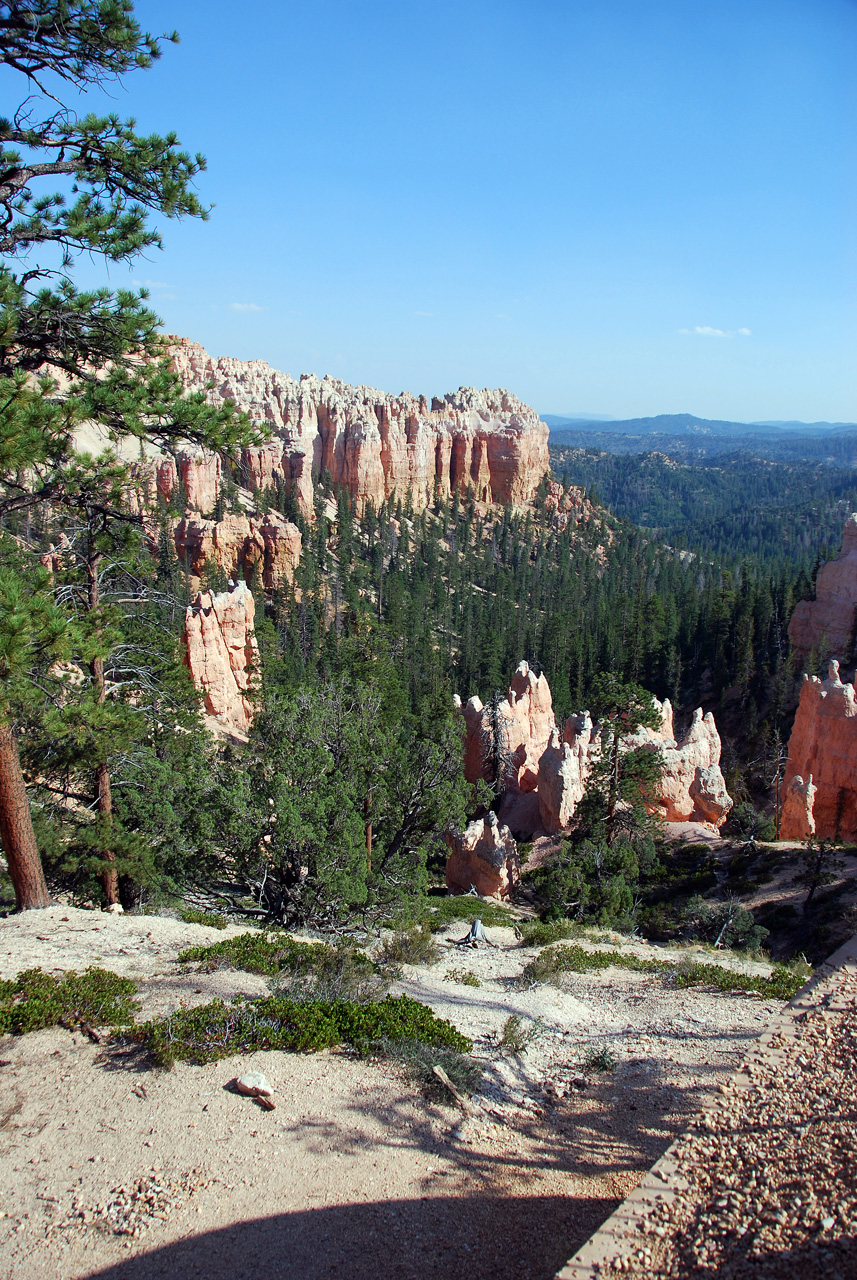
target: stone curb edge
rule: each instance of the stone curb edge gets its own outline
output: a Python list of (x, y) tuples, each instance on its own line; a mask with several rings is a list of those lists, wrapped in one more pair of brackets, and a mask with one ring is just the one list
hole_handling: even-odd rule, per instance
[[(687, 1128), (669, 1147), (635, 1189), (557, 1274), (555, 1280), (597, 1280), (601, 1265), (632, 1251), (636, 1245), (637, 1227), (646, 1219), (655, 1201), (669, 1202), (682, 1192), (684, 1184), (678, 1173), (676, 1150), (686, 1137)], [(810, 1008), (823, 1004), (827, 1007), (833, 1006), (833, 992), (829, 991), (816, 998), (819, 986), (834, 986), (837, 973), (847, 966), (857, 968), (857, 933), (833, 954), (783, 1009), (774, 1017), (748, 1051), (744, 1062), (731, 1079), (736, 1088), (746, 1090), (752, 1086), (750, 1072), (756, 1064), (776, 1062), (782, 1055), (781, 1051), (771, 1049), (770, 1042), (777, 1035), (794, 1035), (795, 1025)], [(691, 1123), (697, 1124), (719, 1104), (720, 1096), (710, 1091)]]

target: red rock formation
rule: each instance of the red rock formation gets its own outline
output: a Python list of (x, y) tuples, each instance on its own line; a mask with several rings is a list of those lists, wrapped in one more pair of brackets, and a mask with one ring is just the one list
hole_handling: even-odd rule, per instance
[(400, 497), (410, 492), (417, 511), (431, 503), (435, 490), (444, 496), (471, 485), (479, 502), (521, 505), (530, 502), (549, 467), (547, 427), (529, 407), (505, 390), (478, 391), (468, 387), (433, 401), (407, 394), (394, 397), (367, 387), (352, 387), (337, 379), (302, 375), (299, 381), (270, 368), (265, 362), (211, 357), (200, 345), (181, 338), (170, 339), (173, 365), (189, 391), (213, 384), (208, 396), (215, 405), (231, 398), (255, 422), (270, 430), (271, 442), (243, 453), (247, 487), (263, 487), (279, 477), (287, 492), (293, 492), (304, 517), (313, 517), (312, 474), (326, 470), (354, 495), (359, 509), (369, 500), (377, 506), (395, 491)]
[[(789, 744), (789, 756), (784, 780), (785, 797), (780, 830), (782, 839), (803, 839), (813, 820), (815, 832), (822, 838), (838, 835), (847, 840), (857, 839), (857, 702), (853, 685), (839, 680), (839, 662), (834, 660), (829, 663), (828, 678), (823, 681), (805, 674), (798, 708)], [(815, 795), (807, 795), (802, 805), (792, 801), (792, 787), (798, 777), (813, 782)]]
[(816, 792), (811, 773), (805, 782), (799, 774), (795, 774), (785, 789), (781, 814), (780, 831), (780, 838), (787, 839), (804, 840), (816, 831), (816, 826), (813, 809)]
[[(506, 696), (498, 705), (497, 714), (504, 737), (503, 754), (509, 759), (509, 768), (505, 781), (507, 788), (525, 793), (537, 790), (539, 761), (556, 726), (550, 689), (544, 674), (537, 676), (523, 660), (517, 668)], [(465, 753), (465, 777), (475, 783), (480, 777), (491, 782), (491, 765), (487, 753), (492, 734), (490, 710), (476, 696), (469, 700), (464, 709), (466, 728)]]
[(187, 648), (187, 663), (197, 688), (205, 693), (205, 708), (223, 728), (243, 734), (249, 729), (253, 712), (249, 690), (252, 673), (258, 664), (258, 648), (254, 632), (254, 599), (245, 583), (241, 582), (230, 591), (218, 594), (200, 593), (185, 613), (185, 640)]
[(213, 512), (221, 486), (222, 465), (220, 456), (201, 449), (192, 450), (188, 448), (178, 452), (177, 459), (181, 482), (186, 492), (188, 508), (203, 512)]
[[(468, 893), (474, 887), (480, 896), (507, 899), (520, 878), (520, 865), (516, 844), (508, 828), (500, 823), (493, 811), (469, 823), (464, 833), (447, 832), (446, 839), (450, 851), (446, 869), (447, 890), (456, 894)], [(476, 903), (473, 914), (478, 914)]]
[(553, 731), (549, 744), (540, 758), (538, 775), (539, 811), (540, 824), (543, 831), (551, 834), (568, 827), (578, 805), (584, 796), (591, 758), (600, 748), (591, 718), (584, 712), (567, 720), (563, 737), (561, 742), (557, 729)]
[(301, 543), (300, 530), (276, 512), (270, 512), (260, 519), (239, 515), (228, 515), (218, 522), (192, 514), (177, 522), (174, 531), (174, 540), (179, 559), (195, 575), (201, 574), (206, 561), (213, 561), (229, 576), (243, 575), (249, 579), (255, 565), (259, 565), (262, 584), (266, 590), (274, 589), (286, 581), (291, 582), (300, 557)]
[[(585, 791), (592, 760), (601, 750), (599, 733), (586, 712), (568, 718), (561, 740), (555, 722), (549, 685), (543, 675), (537, 677), (523, 661), (517, 669), (506, 699), (501, 701), (496, 712), (505, 734), (506, 753), (509, 763), (499, 817), (522, 839), (541, 831), (551, 834), (568, 826)], [(732, 806), (719, 765), (721, 746), (713, 716), (698, 709), (685, 736), (675, 741), (671, 703), (667, 701), (660, 705), (662, 720), (659, 730), (644, 730), (627, 741), (627, 747), (646, 746), (661, 753), (664, 769), (657, 810), (667, 822), (696, 821), (719, 829)], [(463, 710), (466, 728), (464, 769), (467, 780), (490, 779), (490, 762), (485, 750), (492, 737), (490, 712), (478, 698), (471, 698)]]
[(681, 740), (677, 741), (674, 736), (672, 707), (667, 699), (661, 706), (662, 724), (658, 731), (644, 731), (650, 745), (662, 754), (663, 770), (659, 801), (660, 814), (668, 822), (697, 821), (718, 829), (723, 824), (732, 806), (720, 768), (721, 743), (712, 713), (704, 715), (700, 707), (695, 711), (689, 728)]
[(594, 508), (582, 489), (572, 486), (566, 491), (560, 483), (551, 480), (545, 499), (545, 507), (551, 518), (552, 527), (562, 532), (570, 525), (579, 524), (589, 519), (594, 514)]
[(814, 652), (819, 663), (834, 655), (848, 667), (852, 663), (857, 632), (857, 512), (845, 522), (840, 557), (821, 566), (817, 575), (815, 600), (799, 602), (795, 607), (788, 629), (793, 649), (803, 662)]

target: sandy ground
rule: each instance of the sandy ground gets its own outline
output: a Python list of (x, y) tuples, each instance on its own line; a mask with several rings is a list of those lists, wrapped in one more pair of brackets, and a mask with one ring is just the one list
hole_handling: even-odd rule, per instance
[[(203, 1066), (154, 1072), (138, 1050), (91, 1043), (81, 1036), (57, 1029), (0, 1041), (0, 1157), (4, 1169), (0, 1248), (9, 1280), (114, 1276), (117, 1280), (336, 1277), (490, 1277), (494, 1280), (547, 1280), (614, 1209), (678, 1132), (704, 1089), (738, 1064), (776, 1006), (752, 997), (672, 990), (656, 978), (617, 970), (573, 977), (562, 992), (548, 985), (517, 991), (510, 984), (535, 952), (516, 946), (512, 930), (488, 930), (497, 947), (459, 951), (450, 940), (466, 932), (461, 925), (441, 937), (443, 952), (435, 966), (408, 968), (400, 985), (472, 1036), (486, 1072), (474, 1116), (428, 1101), (394, 1067), (335, 1052), (309, 1056), (262, 1053)], [(261, 978), (224, 970), (208, 975), (183, 972), (174, 958), (182, 947), (243, 931), (218, 931), (155, 917), (117, 917), (65, 907), (0, 920), (0, 968), (5, 977), (36, 964), (57, 971), (97, 964), (141, 979), (142, 1016), (232, 993), (264, 991)], [(497, 1036), (512, 1011), (545, 1025), (527, 1054), (512, 1058), (497, 1049)], [(263, 1070), (276, 1089), (277, 1108), (270, 1113), (228, 1088), (235, 1076), (252, 1067)], [(583, 1072), (579, 1063), (589, 1048), (607, 1046), (619, 1061), (614, 1073)], [(481, 986), (462, 985), (451, 971), (474, 972)]]

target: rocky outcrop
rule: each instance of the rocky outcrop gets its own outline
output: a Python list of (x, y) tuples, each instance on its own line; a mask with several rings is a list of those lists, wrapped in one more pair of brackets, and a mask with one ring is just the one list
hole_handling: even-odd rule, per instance
[(539, 761), (556, 727), (550, 688), (543, 674), (537, 675), (523, 660), (517, 667), (506, 696), (495, 705), (484, 706), (478, 697), (471, 698), (463, 709), (466, 726), (465, 755), (465, 775), (471, 783), (481, 778), (493, 782), (494, 766), (492, 744), (497, 740), (499, 744), (499, 754), (504, 764), (504, 782), (506, 789), (522, 792), (535, 792), (538, 786)]
[[(850, 841), (857, 838), (857, 702), (853, 685), (840, 680), (838, 661), (831, 660), (825, 681), (805, 674), (796, 716), (789, 743), (788, 761), (784, 780), (785, 794), (780, 830), (782, 839), (804, 839), (813, 822), (815, 831), (821, 838), (837, 836)], [(797, 778), (801, 779), (800, 785), (814, 788), (800, 805), (792, 794)]]
[(646, 730), (641, 745), (650, 746), (661, 754), (663, 765), (662, 779), (659, 788), (659, 809), (664, 820), (671, 822), (697, 821), (719, 829), (733, 806), (720, 767), (721, 743), (712, 714), (696, 709), (688, 730), (679, 741), (674, 737), (672, 705), (667, 700), (661, 705), (662, 724), (658, 730)]
[(552, 731), (551, 738), (539, 761), (539, 815), (541, 827), (545, 833), (551, 834), (568, 827), (578, 805), (584, 796), (591, 758), (600, 748), (593, 723), (588, 713), (584, 712), (567, 720), (562, 741), (556, 728)]
[[(568, 827), (585, 790), (592, 763), (601, 750), (600, 733), (586, 711), (568, 718), (561, 736), (555, 720), (550, 689), (543, 674), (537, 676), (524, 661), (517, 668), (506, 698), (486, 707), (474, 696), (463, 709), (466, 729), (464, 770), (468, 781), (493, 780), (493, 759), (499, 757), (505, 762), (504, 793), (499, 816), (519, 838), (529, 838), (538, 832), (550, 834)], [(667, 822), (695, 821), (719, 829), (732, 806), (720, 768), (721, 743), (712, 714), (697, 710), (685, 735), (676, 741), (671, 703), (658, 704), (662, 721), (657, 730), (645, 729), (625, 741), (626, 748), (645, 747), (660, 752), (663, 769), (656, 809)], [(502, 737), (499, 753), (493, 746)]]
[(243, 734), (249, 729), (253, 713), (250, 686), (253, 672), (258, 664), (258, 648), (254, 632), (254, 599), (245, 583), (241, 582), (230, 591), (218, 594), (200, 593), (186, 611), (184, 632), (188, 666), (196, 687), (205, 694), (205, 709), (224, 729)]
[(303, 374), (298, 380), (270, 368), (266, 362), (211, 357), (201, 346), (182, 338), (170, 338), (171, 363), (188, 390), (205, 389), (212, 405), (231, 400), (270, 435), (269, 443), (243, 451), (242, 482), (249, 488), (263, 488), (278, 481), (296, 499), (300, 512), (310, 520), (313, 516), (313, 476), (328, 470), (334, 482), (352, 492), (359, 510), (369, 501), (377, 506), (395, 492), (400, 498), (409, 493), (417, 511), (429, 505), (437, 491), (442, 497), (471, 486), (478, 501), (516, 506), (530, 502), (549, 467), (547, 427), (531, 409), (507, 391), (466, 388), (432, 400), (407, 394), (392, 396), (368, 387), (351, 386), (338, 379)]
[(201, 574), (207, 561), (215, 563), (230, 577), (242, 576), (249, 581), (257, 565), (264, 590), (272, 590), (292, 580), (300, 558), (301, 534), (297, 527), (275, 512), (270, 512), (261, 518), (227, 514), (221, 522), (208, 519), (194, 513), (177, 522), (174, 529), (174, 540), (179, 560), (195, 575)]
[(816, 827), (813, 809), (816, 792), (811, 773), (805, 780), (798, 774), (794, 774), (785, 789), (781, 814), (780, 829), (780, 837), (784, 839), (804, 840), (816, 832)]
[(795, 607), (788, 630), (794, 653), (801, 662), (806, 662), (812, 653), (821, 664), (833, 655), (849, 668), (853, 663), (857, 633), (857, 512), (848, 517), (844, 527), (841, 553), (838, 558), (822, 565), (817, 574), (815, 600), (799, 602)]
[(456, 894), (468, 893), (473, 887), (480, 896), (507, 899), (520, 878), (520, 865), (516, 844), (508, 828), (500, 822), (492, 811), (483, 818), (478, 818), (470, 822), (463, 833), (448, 831), (446, 837), (449, 853), (446, 870), (446, 882), (449, 892)]

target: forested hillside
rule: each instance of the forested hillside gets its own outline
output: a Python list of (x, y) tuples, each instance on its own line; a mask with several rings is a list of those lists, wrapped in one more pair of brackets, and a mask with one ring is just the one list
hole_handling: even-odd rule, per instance
[(803, 591), (803, 575), (811, 575), (820, 559), (827, 559), (837, 548), (844, 519), (857, 505), (857, 469), (816, 462), (783, 462), (738, 451), (707, 461), (684, 461), (659, 452), (619, 454), (593, 448), (566, 448), (551, 444), (551, 456), (554, 473), (595, 493), (614, 512), (680, 548), (689, 548), (731, 565), (748, 556), (774, 572), (793, 573)]

